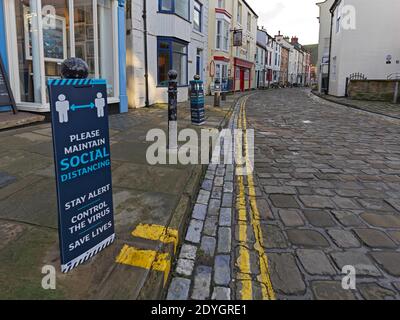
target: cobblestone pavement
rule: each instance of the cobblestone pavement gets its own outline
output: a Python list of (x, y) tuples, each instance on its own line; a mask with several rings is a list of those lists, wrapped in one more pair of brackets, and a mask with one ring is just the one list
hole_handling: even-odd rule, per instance
[(335, 102), (359, 109), (395, 118), (400, 119), (400, 104), (396, 104), (388, 102), (376, 101), (355, 100), (348, 98), (343, 97), (327, 96), (323, 95), (324, 98), (330, 101)]
[[(210, 167), (203, 185), (174, 274), (168, 294), (169, 299), (391, 299), (400, 299), (400, 144), (400, 121), (388, 119), (321, 100), (302, 89), (282, 89), (256, 93), (240, 109), (235, 116), (248, 120), (241, 122), (244, 128), (255, 129), (255, 173), (244, 177), (232, 176), (233, 167)], [(351, 265), (356, 269), (356, 290), (342, 290), (342, 267)], [(234, 182), (234, 193), (230, 193), (232, 178)]]

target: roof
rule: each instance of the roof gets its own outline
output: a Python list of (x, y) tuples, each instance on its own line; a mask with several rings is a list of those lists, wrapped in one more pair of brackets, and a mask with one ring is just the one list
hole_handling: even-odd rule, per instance
[(259, 16), (258, 15), (251, 7), (247, 2), (246, 0), (242, 0), (242, 1), (249, 9), (258, 19)]

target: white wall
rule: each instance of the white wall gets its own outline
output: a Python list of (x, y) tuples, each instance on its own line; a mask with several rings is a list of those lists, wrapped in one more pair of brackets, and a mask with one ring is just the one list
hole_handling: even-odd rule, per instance
[[(343, 0), (341, 5), (353, 5), (356, 10), (356, 30), (346, 30), (342, 28), (337, 34), (335, 23), (334, 24), (332, 42), (330, 85), (330, 94), (338, 96), (344, 96), (345, 92), (346, 78), (352, 73), (358, 72), (362, 73), (369, 79), (387, 79), (387, 76), (392, 73), (400, 72), (400, 24), (399, 20), (400, 8), (400, 0), (394, 0), (364, 1), (366, 0)], [(386, 64), (386, 59), (387, 55), (393, 56), (392, 64)], [(333, 61), (336, 57), (336, 75)]]

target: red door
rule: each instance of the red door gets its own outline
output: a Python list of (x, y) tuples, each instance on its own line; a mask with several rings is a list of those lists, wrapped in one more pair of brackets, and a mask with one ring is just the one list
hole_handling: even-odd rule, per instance
[(245, 73), (244, 69), (240, 69), (240, 89), (243, 93), (245, 90)]

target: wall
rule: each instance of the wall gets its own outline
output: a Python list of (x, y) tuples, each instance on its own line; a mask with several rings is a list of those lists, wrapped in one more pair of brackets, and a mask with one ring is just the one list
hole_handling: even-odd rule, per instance
[[(400, 85), (400, 80), (351, 80), (349, 84), (348, 91), (350, 99), (363, 100), (382, 101), (393, 102), (396, 83), (397, 81)], [(398, 97), (398, 102), (400, 102), (400, 94)]]
[[(369, 79), (387, 79), (387, 76), (392, 73), (400, 72), (400, 41), (397, 41), (400, 33), (399, 13), (400, 11), (400, 1), (396, 0), (364, 1), (356, 0), (343, 0), (342, 5), (353, 5), (356, 10), (356, 30), (345, 30), (341, 28), (340, 32), (336, 33), (336, 28), (334, 25), (332, 40), (331, 66), (330, 83), (330, 94), (337, 96), (345, 96), (346, 77), (353, 73), (358, 72), (362, 73)], [(386, 58), (389, 54), (393, 56), (392, 64), (386, 64)], [(336, 56), (336, 73), (334, 72), (333, 61)]]

